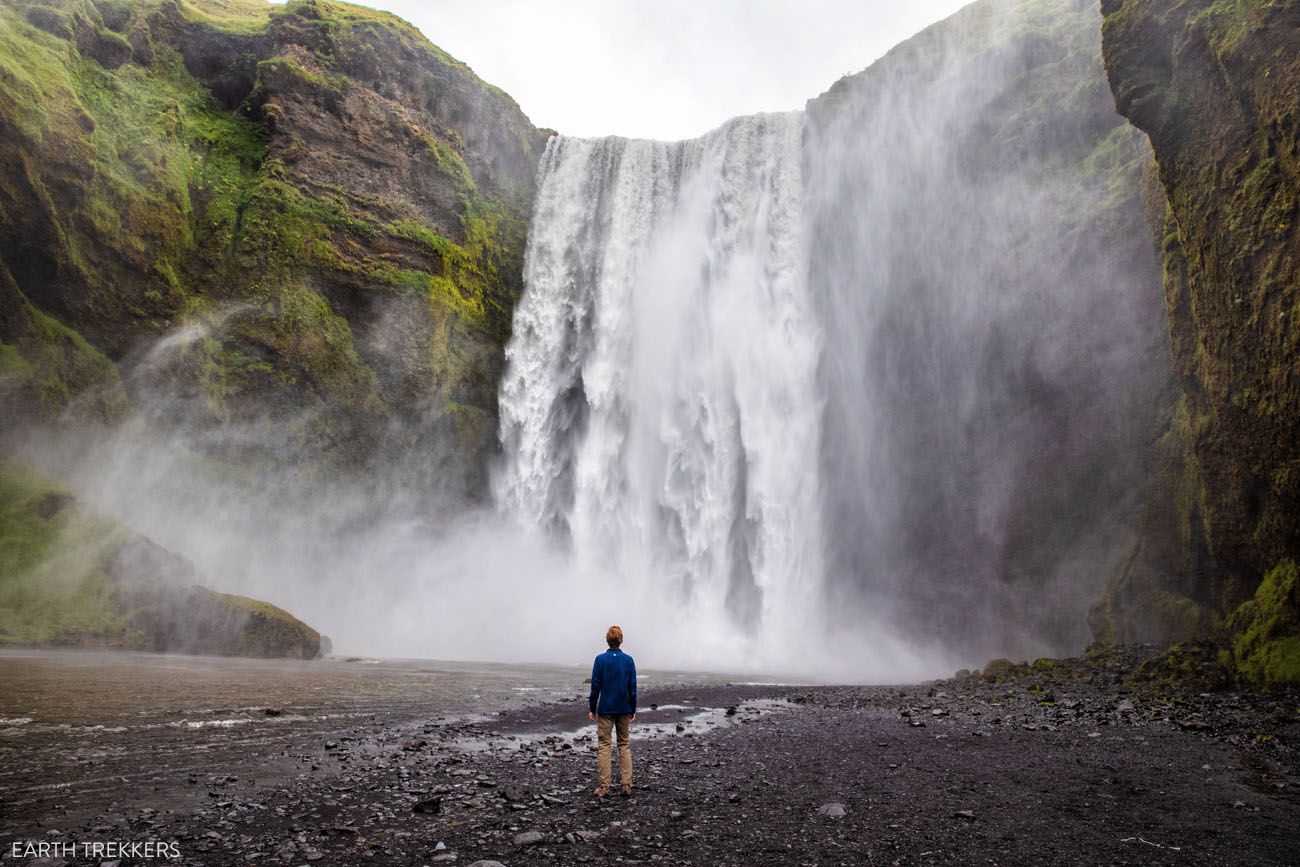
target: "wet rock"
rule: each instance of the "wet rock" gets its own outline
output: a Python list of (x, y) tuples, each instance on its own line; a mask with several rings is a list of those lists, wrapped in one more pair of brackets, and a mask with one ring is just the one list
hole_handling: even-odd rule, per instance
[(412, 808), (412, 812), (419, 814), (424, 814), (431, 815), (438, 814), (441, 810), (442, 797), (438, 796), (420, 800)]
[(985, 681), (998, 681), (1013, 678), (1019, 673), (1021, 666), (1004, 657), (988, 661), (981, 672)]
[(540, 831), (527, 831), (516, 834), (513, 838), (513, 843), (517, 846), (525, 847), (539, 844), (544, 841), (544, 836)]
[(268, 717), (278, 717), (283, 715), (285, 711), (281, 708), (275, 707), (267, 707), (263, 709), (264, 715)]
[(830, 802), (819, 807), (816, 812), (820, 815), (832, 818), (841, 818), (845, 816), (847, 812), (845, 806), (839, 802)]
[(953, 817), (962, 819), (968, 821), (975, 821), (975, 815), (973, 811), (969, 810), (958, 810), (953, 813)]
[(515, 804), (525, 802), (532, 799), (531, 794), (527, 787), (511, 784), (501, 788), (499, 794), (508, 802)]
[(507, 866), (498, 861), (492, 860), (479, 860), (469, 865), (469, 867), (505, 867)]

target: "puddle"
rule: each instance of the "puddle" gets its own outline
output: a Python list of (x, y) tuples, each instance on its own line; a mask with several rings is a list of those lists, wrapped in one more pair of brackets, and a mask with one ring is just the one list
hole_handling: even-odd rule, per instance
[[(786, 700), (765, 698), (745, 701), (734, 705), (734, 713), (729, 713), (729, 707), (707, 707), (683, 705), (661, 705), (655, 710), (641, 711), (632, 729), (634, 740), (695, 736), (726, 727), (742, 724), (768, 714), (789, 710), (798, 706)], [(575, 729), (559, 732), (523, 732), (506, 735), (457, 737), (447, 743), (450, 748), (469, 754), (527, 749), (549, 748), (558, 752), (568, 751), (580, 744), (588, 744), (596, 740), (596, 727), (593, 722)], [(686, 715), (663, 720), (642, 721), (643, 717), (651, 717), (668, 712), (693, 711)]]

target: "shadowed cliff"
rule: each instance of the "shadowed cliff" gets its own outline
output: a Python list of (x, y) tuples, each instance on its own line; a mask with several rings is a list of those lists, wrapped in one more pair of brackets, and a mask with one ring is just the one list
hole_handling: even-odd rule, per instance
[(1295, 318), (1300, 279), (1300, 243), (1295, 224), (1300, 192), (1300, 11), (1295, 4), (1221, 0), (1104, 0), (1106, 67), (1118, 109), (1151, 138), (1168, 204), (1163, 233), (1164, 283), (1173, 364), (1182, 392), (1157, 448), (1140, 544), (1093, 615), (1098, 634), (1123, 640), (1175, 641), (1215, 633), (1231, 649), (1230, 660), (1249, 680), (1300, 680), (1300, 607), (1294, 562), (1300, 552), (1300, 333)]

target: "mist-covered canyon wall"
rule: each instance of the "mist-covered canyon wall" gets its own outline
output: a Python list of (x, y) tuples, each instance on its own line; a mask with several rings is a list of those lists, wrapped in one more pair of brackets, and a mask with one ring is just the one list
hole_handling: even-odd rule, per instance
[(1152, 157), (1143, 136), (1115, 114), (1101, 63), (1098, 8), (1089, 0), (975, 3), (896, 48), (864, 72), (841, 81), (809, 105), (810, 275), (826, 332), (820, 380), (827, 393), (823, 449), (829, 565), (842, 612), (865, 604), (934, 633), (972, 657), (1050, 655), (1085, 646), (1091, 637), (1082, 614), (1127, 546), (1143, 494), (1145, 455), (1169, 377), (1157, 265), (1143, 185)]

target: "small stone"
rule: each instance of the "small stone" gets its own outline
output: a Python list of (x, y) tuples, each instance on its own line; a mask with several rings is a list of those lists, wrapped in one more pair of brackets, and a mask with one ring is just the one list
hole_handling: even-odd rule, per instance
[(945, 709), (940, 708), (936, 708), (931, 711), (931, 715), (934, 717), (938, 717), (947, 716), (949, 712)]
[(1116, 709), (1120, 712), (1132, 712), (1135, 708), (1134, 702), (1128, 699), (1124, 699), (1118, 703)]
[(505, 867), (505, 865), (498, 861), (492, 860), (479, 860), (469, 865), (469, 867)]
[(527, 831), (516, 834), (513, 838), (514, 844), (518, 846), (529, 846), (538, 844), (543, 842), (544, 836), (540, 831)]
[(434, 797), (418, 801), (412, 808), (412, 812), (420, 814), (436, 814), (440, 812), (441, 808), (441, 797)]
[(818, 814), (832, 818), (841, 818), (845, 816), (847, 812), (845, 806), (839, 802), (831, 802), (821, 806), (817, 810)]
[(434, 851), (438, 852), (445, 851), (447, 848), (446, 843), (442, 841), (438, 841), (434, 847)]
[(281, 708), (275, 707), (267, 707), (263, 709), (264, 715), (268, 717), (278, 717), (283, 715), (285, 711)]
[(975, 821), (975, 815), (973, 811), (969, 810), (959, 810), (954, 812), (953, 817), (963, 819), (969, 821)]

